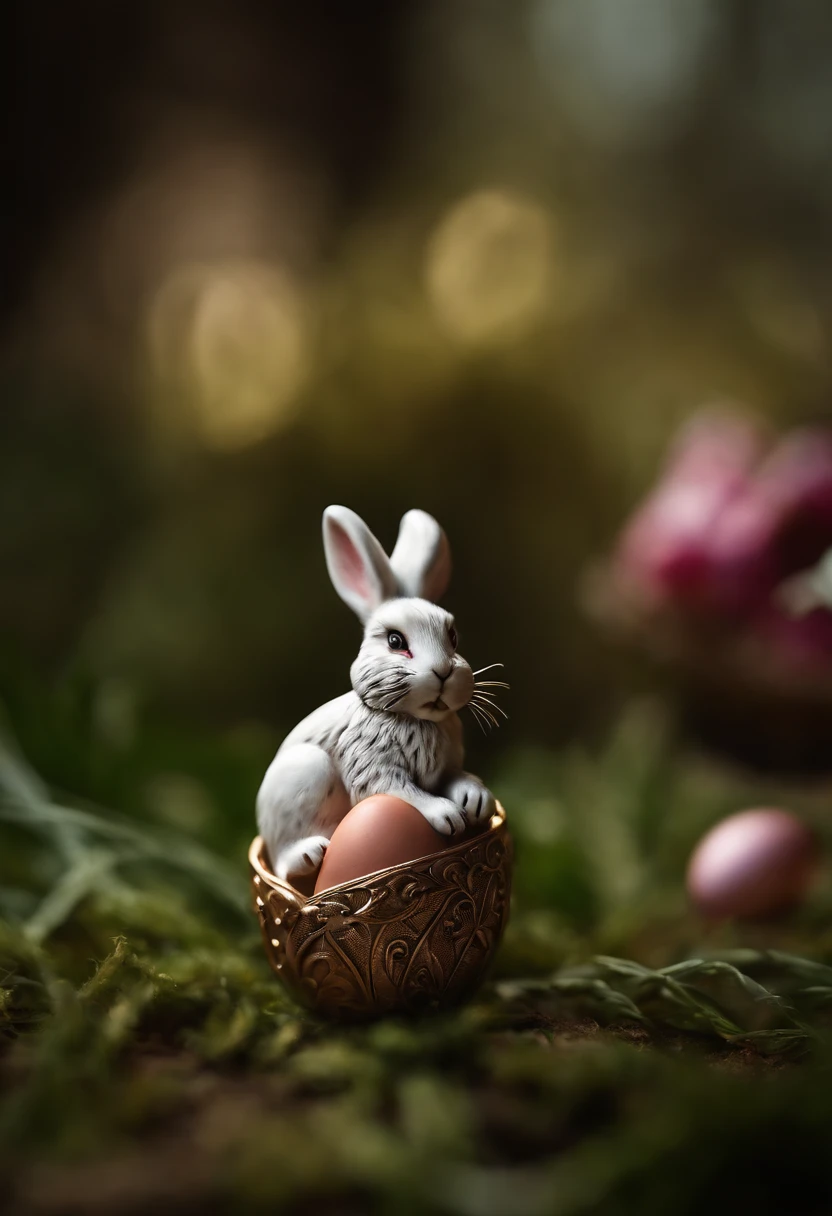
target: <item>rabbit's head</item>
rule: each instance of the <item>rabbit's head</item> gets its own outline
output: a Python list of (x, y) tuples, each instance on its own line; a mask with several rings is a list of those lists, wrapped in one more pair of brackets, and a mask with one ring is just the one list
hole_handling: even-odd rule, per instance
[(451, 574), (450, 548), (443, 530), (431, 516), (417, 509), (407, 513), (402, 520), (396, 545), (390, 558), (358, 515), (343, 506), (330, 506), (324, 513), (323, 528), (327, 566), (336, 591), (364, 622), (364, 639), (351, 671), (352, 686), (363, 702), (374, 709), (437, 721), (469, 704), (476, 686), (470, 665), (457, 653), (458, 638), (453, 616), (434, 602), (445, 592)]

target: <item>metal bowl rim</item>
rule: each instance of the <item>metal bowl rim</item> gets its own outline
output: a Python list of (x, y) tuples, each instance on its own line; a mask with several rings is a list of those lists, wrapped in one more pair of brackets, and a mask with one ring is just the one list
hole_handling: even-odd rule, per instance
[(501, 803), (496, 800), (496, 809), (486, 830), (435, 852), (362, 875), (305, 897), (291, 885), (273, 874), (262, 861), (262, 854), (265, 850), (265, 843), (260, 835), (255, 837), (249, 849), (248, 860), (256, 876), (299, 907), (315, 905), (324, 897), (352, 888), (366, 881), (410, 867), (416, 862), (422, 863), (426, 861), (464, 851), (477, 841), (506, 827), (506, 813)]

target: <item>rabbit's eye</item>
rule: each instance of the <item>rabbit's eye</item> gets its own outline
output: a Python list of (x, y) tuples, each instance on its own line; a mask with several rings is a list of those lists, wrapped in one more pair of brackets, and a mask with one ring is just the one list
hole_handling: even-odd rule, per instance
[(450, 644), (455, 652), (457, 649), (459, 640), (457, 631), (455, 627), (451, 626), (449, 630), (449, 636)]
[(401, 633), (397, 631), (390, 631), (387, 636), (388, 645), (392, 651), (408, 651), (407, 641)]

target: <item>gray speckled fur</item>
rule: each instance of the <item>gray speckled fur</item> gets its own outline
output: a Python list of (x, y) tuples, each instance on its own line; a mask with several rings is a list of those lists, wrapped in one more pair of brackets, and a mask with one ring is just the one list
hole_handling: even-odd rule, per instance
[[(350, 672), (354, 690), (315, 710), (285, 738), (265, 776), (257, 798), (258, 823), (279, 877), (296, 877), (316, 871), (334, 829), (353, 804), (373, 794), (394, 794), (413, 804), (439, 832), (452, 835), (472, 822), (486, 822), (494, 808), (494, 798), (478, 779), (463, 771), (462, 727), (456, 711), (469, 701), (475, 684), (470, 668), (453, 645), (453, 618), (443, 609), (414, 593), (427, 586), (433, 596), (441, 595), (450, 572), (447, 542), (438, 525), (422, 512), (410, 512), (403, 521), (393, 559), (388, 559), (374, 537), (351, 511), (329, 507), (323, 519), (328, 566), (337, 591), (365, 621), (364, 641)], [(403, 653), (390, 650), (387, 639), (393, 629), (403, 634), (410, 649)]]

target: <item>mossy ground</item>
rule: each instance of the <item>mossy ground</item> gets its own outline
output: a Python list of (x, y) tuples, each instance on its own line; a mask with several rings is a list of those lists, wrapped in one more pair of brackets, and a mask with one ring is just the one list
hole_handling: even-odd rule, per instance
[(785, 921), (708, 930), (685, 906), (682, 879), (688, 850), (708, 824), (736, 807), (783, 797), (829, 834), (828, 790), (781, 790), (685, 752), (652, 707), (635, 707), (603, 749), (516, 753), (488, 777), (508, 809), (517, 847), (515, 907), (495, 975), (476, 1003), (451, 1015), (346, 1028), (322, 1024), (293, 1006), (268, 970), (248, 903), (245, 849), (252, 832), (252, 799), (270, 747), (256, 732), (189, 737), (136, 722), (114, 689), (76, 688), (52, 696), (15, 685), (6, 695), (9, 722), (0, 765), (0, 892), (4, 919), (0, 947), (0, 1162), (7, 1213), (98, 1213), (178, 1210), (542, 1216), (579, 1213), (826, 1212), (832, 1207), (829, 1013), (832, 995), (832, 917), (823, 883), (810, 903)]

